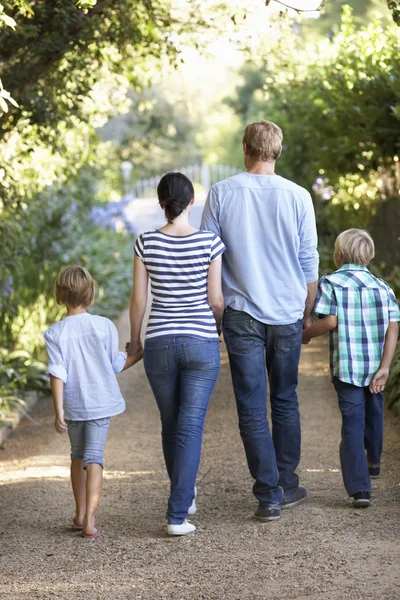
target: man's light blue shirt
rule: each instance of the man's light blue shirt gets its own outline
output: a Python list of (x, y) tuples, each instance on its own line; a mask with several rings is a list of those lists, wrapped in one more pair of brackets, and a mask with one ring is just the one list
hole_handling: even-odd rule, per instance
[(307, 283), (317, 281), (319, 260), (317, 249), (317, 235), (314, 210), (310, 194), (303, 188), (277, 175), (257, 175), (244, 172), (213, 185), (209, 193), (203, 214), (201, 228), (212, 231), (220, 236), (226, 247), (222, 260), (222, 281), (226, 307), (245, 312), (263, 323), (275, 325), (292, 323), (303, 317), (307, 292)]
[(125, 404), (115, 375), (123, 369), (126, 359), (126, 354), (118, 350), (118, 334), (115, 325), (107, 318), (86, 313), (66, 317), (61, 321), (50, 327), (44, 334), (49, 360), (48, 373), (64, 381), (64, 418), (68, 420), (83, 421), (110, 417), (124, 412)]

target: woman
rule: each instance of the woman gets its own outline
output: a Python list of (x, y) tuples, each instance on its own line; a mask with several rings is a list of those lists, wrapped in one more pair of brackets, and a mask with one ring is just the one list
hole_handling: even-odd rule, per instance
[(147, 303), (148, 281), (150, 276), (153, 299), (145, 340), (144, 359), (145, 370), (157, 402), (161, 417), (163, 452), (171, 486), (167, 515), (169, 535), (184, 535), (195, 531), (196, 527), (186, 520), (186, 515), (196, 513), (195, 496), (195, 483), (200, 461), (203, 426), (210, 398), (218, 375), (220, 363), (219, 340), (224, 303), (221, 286), (221, 261), (225, 246), (215, 233), (195, 229), (188, 222), (190, 209), (194, 201), (194, 189), (190, 180), (181, 173), (169, 173), (161, 179), (157, 189), (159, 202), (165, 213), (167, 224), (160, 229), (140, 235), (135, 245), (134, 270), (134, 283), (130, 306), (131, 340), (128, 350), (130, 355), (141, 349), (140, 332)]

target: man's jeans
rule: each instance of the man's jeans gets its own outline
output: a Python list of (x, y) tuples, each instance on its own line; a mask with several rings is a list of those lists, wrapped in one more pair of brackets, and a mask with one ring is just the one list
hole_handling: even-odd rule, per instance
[[(246, 313), (228, 308), (225, 312), (223, 322), (223, 332), (229, 356), (232, 378), (238, 411), (240, 432), (244, 445), (250, 472), (255, 481), (253, 492), (257, 499), (265, 503), (281, 503), (284, 497), (289, 496), (297, 489), (299, 481), (295, 471), (299, 463), (301, 442), (300, 419), (296, 389), (298, 381), (298, 368), (302, 338), (302, 320), (286, 325), (267, 325), (258, 321)], [(272, 439), (269, 429), (267, 418), (267, 385), (266, 368), (270, 385), (270, 394), (272, 425)]]
[(162, 427), (162, 438), (164, 458), (171, 483), (171, 492), (168, 504), (167, 518), (169, 523), (182, 524), (188, 513), (188, 509), (193, 500), (195, 483), (200, 461), (203, 427), (210, 398), (218, 376), (220, 364), (220, 354), (219, 341), (185, 336), (163, 336), (146, 341), (144, 352), (144, 366), (160, 412)]
[(358, 387), (334, 378), (333, 383), (338, 395), (339, 405), (342, 415), (342, 437), (340, 445), (340, 456), (343, 479), (346, 490), (349, 496), (361, 491), (371, 492), (371, 484), (368, 469), (367, 460), (372, 464), (379, 464), (382, 452), (383, 438), (383, 393), (372, 394), (368, 387)]

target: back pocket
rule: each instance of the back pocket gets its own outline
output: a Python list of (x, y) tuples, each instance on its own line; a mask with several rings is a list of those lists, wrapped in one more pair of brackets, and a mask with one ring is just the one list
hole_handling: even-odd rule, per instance
[(168, 345), (157, 346), (149, 345), (151, 346), (145, 344), (144, 353), (144, 365), (146, 373), (162, 374), (169, 372), (168, 355)]
[(184, 343), (183, 347), (187, 369), (206, 370), (215, 367), (219, 367), (220, 363), (219, 341), (216, 342), (212, 341), (201, 341), (197, 342)]

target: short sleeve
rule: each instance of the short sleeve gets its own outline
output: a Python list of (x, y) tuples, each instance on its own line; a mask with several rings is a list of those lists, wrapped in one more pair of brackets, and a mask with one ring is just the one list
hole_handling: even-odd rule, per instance
[(220, 237), (216, 234), (213, 239), (211, 244), (210, 255), (210, 263), (216, 260), (216, 258), (222, 254), (226, 249), (226, 248)]
[(144, 238), (142, 233), (137, 239), (134, 248), (134, 252), (137, 257), (141, 260), (145, 259), (144, 258)]
[(327, 280), (324, 276), (319, 282), (314, 306), (313, 313), (318, 316), (326, 316), (330, 315), (337, 316), (337, 301), (333, 285)]
[(391, 288), (389, 288), (388, 291), (389, 316), (389, 321), (394, 322), (400, 321), (400, 312), (398, 303), (395, 295)]
[(62, 380), (65, 384), (67, 381), (67, 372), (65, 363), (62, 355), (61, 350), (58, 344), (53, 338), (49, 329), (43, 335), (46, 345), (47, 352), (49, 357), (48, 369), (48, 373), (53, 376)]
[(119, 351), (119, 345), (118, 334), (117, 329), (113, 322), (106, 318), (107, 327), (106, 325), (106, 335), (104, 341), (104, 346), (112, 366), (113, 371), (116, 375), (121, 372), (125, 364), (127, 356), (126, 352)]

